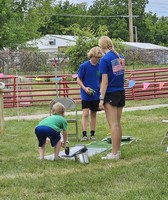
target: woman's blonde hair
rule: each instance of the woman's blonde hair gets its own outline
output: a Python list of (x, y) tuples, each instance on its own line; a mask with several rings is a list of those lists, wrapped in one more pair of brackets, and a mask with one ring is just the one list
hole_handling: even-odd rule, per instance
[(114, 49), (114, 46), (112, 40), (107, 36), (102, 36), (99, 40), (98, 44), (99, 42), (99, 47), (103, 49)]
[(120, 58), (119, 54), (114, 48), (114, 46), (112, 40), (107, 36), (103, 36), (99, 39), (99, 43), (98, 41), (99, 45), (99, 46), (103, 51), (103, 49), (106, 50), (106, 49), (111, 50), (114, 54), (115, 52), (116, 56)]
[(59, 103), (55, 103), (52, 107), (52, 113), (55, 114), (63, 114), (65, 112), (65, 108), (64, 105), (58, 102)]
[(97, 57), (101, 58), (103, 55), (103, 53), (100, 47), (97, 46), (90, 49), (90, 50), (87, 54), (89, 59), (93, 57)]

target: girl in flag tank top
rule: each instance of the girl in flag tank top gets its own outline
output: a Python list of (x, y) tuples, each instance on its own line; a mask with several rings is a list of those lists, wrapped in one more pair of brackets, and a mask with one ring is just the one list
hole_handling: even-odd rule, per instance
[(111, 152), (104, 157), (101, 158), (104, 159), (113, 159), (117, 160), (119, 159), (121, 155), (120, 148), (122, 135), (121, 118), (123, 108), (125, 105), (125, 101), (124, 78), (124, 71), (125, 61), (124, 57), (115, 50), (111, 39), (107, 36), (102, 36), (99, 40), (99, 46), (102, 50), (105, 55), (100, 59), (100, 63), (99, 64), (101, 77), (100, 96), (100, 101), (99, 106), (100, 108), (105, 110), (106, 116), (110, 129), (112, 145), (112, 152)]

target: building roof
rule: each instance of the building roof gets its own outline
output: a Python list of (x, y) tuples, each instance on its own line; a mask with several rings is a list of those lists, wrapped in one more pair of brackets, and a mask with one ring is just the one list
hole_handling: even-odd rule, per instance
[(150, 43), (146, 43), (132, 42), (124, 42), (122, 43), (127, 45), (125, 46), (127, 46), (134, 49), (143, 49), (158, 50), (156, 49), (161, 50), (168, 50), (168, 47), (164, 47), (164, 46), (157, 45)]
[(27, 42), (27, 43), (29, 46), (38, 48), (40, 51), (45, 52), (53, 52), (58, 50), (58, 47), (63, 47), (72, 46), (76, 44), (76, 36), (66, 35), (52, 35), (48, 34), (38, 39), (35, 39)]

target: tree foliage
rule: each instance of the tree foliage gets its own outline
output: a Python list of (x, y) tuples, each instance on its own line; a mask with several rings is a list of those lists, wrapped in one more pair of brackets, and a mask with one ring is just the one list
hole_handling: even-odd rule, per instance
[(69, 28), (77, 37), (76, 45), (68, 48), (66, 52), (66, 55), (70, 58), (68, 66), (70, 71), (73, 73), (76, 73), (78, 68), (80, 64), (84, 62), (84, 60), (87, 60), (87, 53), (89, 50), (91, 48), (98, 45), (97, 40), (95, 37), (94, 33), (88, 28), (81, 28), (78, 24), (74, 24)]
[[(92, 5), (88, 8), (86, 3), (82, 3), (72, 4), (71, 1), (41, 0), (0, 0), (0, 49), (7, 48), (11, 52), (16, 49), (24, 47), (27, 41), (34, 39), (46, 34), (75, 35), (77, 38), (77, 44), (74, 46), (67, 49), (66, 56), (68, 56), (69, 60), (68, 66), (70, 71), (76, 73), (80, 64), (86, 60), (89, 49), (98, 44), (98, 38), (103, 35), (108, 35), (113, 41), (115, 48), (119, 51), (123, 48), (118, 41), (129, 41), (129, 29), (128, 6), (128, 0), (94, 0)], [(167, 32), (168, 28), (168, 17), (163, 17), (159, 18), (155, 13), (145, 13), (145, 7), (149, 0), (132, 0), (133, 23), (134, 29), (136, 26), (137, 32), (138, 42), (146, 42), (168, 46), (168, 36)], [(23, 56), (19, 60), (24, 70), (26, 66), (35, 71), (40, 68), (41, 65), (45, 66), (46, 60), (47, 58), (40, 55), (40, 62), (36, 58), (38, 57), (30, 53), (23, 53), (21, 50)], [(0, 67), (5, 66), (10, 63), (13, 67), (16, 61), (17, 64), (18, 52), (17, 55), (12, 56), (9, 62), (4, 55), (0, 59), (0, 64), (3, 63)], [(130, 62), (134, 62), (139, 59), (141, 62), (141, 58), (138, 53), (135, 56), (135, 50), (132, 54), (132, 60), (129, 58)], [(128, 58), (130, 54), (125, 51), (125, 56)]]
[(19, 45), (24, 44), (30, 39), (39, 37), (42, 34), (38, 30), (41, 26), (45, 24), (49, 9), (51, 6), (51, 2), (50, 0), (44, 1), (46, 0), (19, 0), (21, 1), (13, 0), (0, 0), (0, 50), (4, 47), (13, 48), (17, 48)]
[[(70, 72), (75, 73), (77, 73), (79, 66), (82, 63), (86, 60), (88, 60), (87, 54), (92, 47), (97, 46), (98, 46), (98, 39), (103, 35), (108, 35), (108, 31), (106, 26), (99, 26), (96, 33), (88, 28), (82, 28), (78, 25), (77, 24), (72, 26), (68, 29), (71, 29), (76, 37), (77, 35), (76, 45), (68, 48), (65, 53), (69, 58), (68, 68)], [(117, 39), (113, 39), (114, 46), (117, 51), (121, 51), (122, 48), (123, 50), (123, 45), (121, 44), (121, 40)]]
[[(29, 40), (40, 37), (41, 35), (50, 34), (63, 34), (72, 35), (73, 31), (69, 27), (73, 26), (73, 24), (77, 24), (84, 29), (89, 28), (95, 36), (99, 36), (98, 32), (99, 26), (106, 26), (108, 31), (108, 36), (112, 38), (119, 38), (125, 41), (129, 41), (129, 33), (128, 29), (129, 25), (128, 14), (128, 0), (94, 0), (92, 5), (88, 8), (86, 3), (82, 3), (72, 4), (71, 1), (39, 0), (0, 0), (0, 50), (4, 47), (13, 48), (17, 48), (18, 46), (22, 46)], [(155, 13), (145, 13), (145, 7), (149, 0), (132, 0), (132, 6), (133, 16), (135, 15), (138, 17), (133, 17), (133, 25), (137, 27), (138, 42), (148, 42), (168, 46), (168, 39), (167, 35), (168, 25), (168, 17), (164, 17), (158, 18)]]

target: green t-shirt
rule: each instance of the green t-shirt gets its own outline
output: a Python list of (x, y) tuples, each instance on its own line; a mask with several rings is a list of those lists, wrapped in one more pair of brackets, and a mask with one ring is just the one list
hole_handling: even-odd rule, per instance
[(63, 116), (59, 115), (54, 115), (47, 117), (41, 121), (40, 122), (38, 125), (39, 126), (46, 126), (51, 128), (58, 132), (61, 132), (62, 130), (65, 131), (67, 130), (67, 121)]

